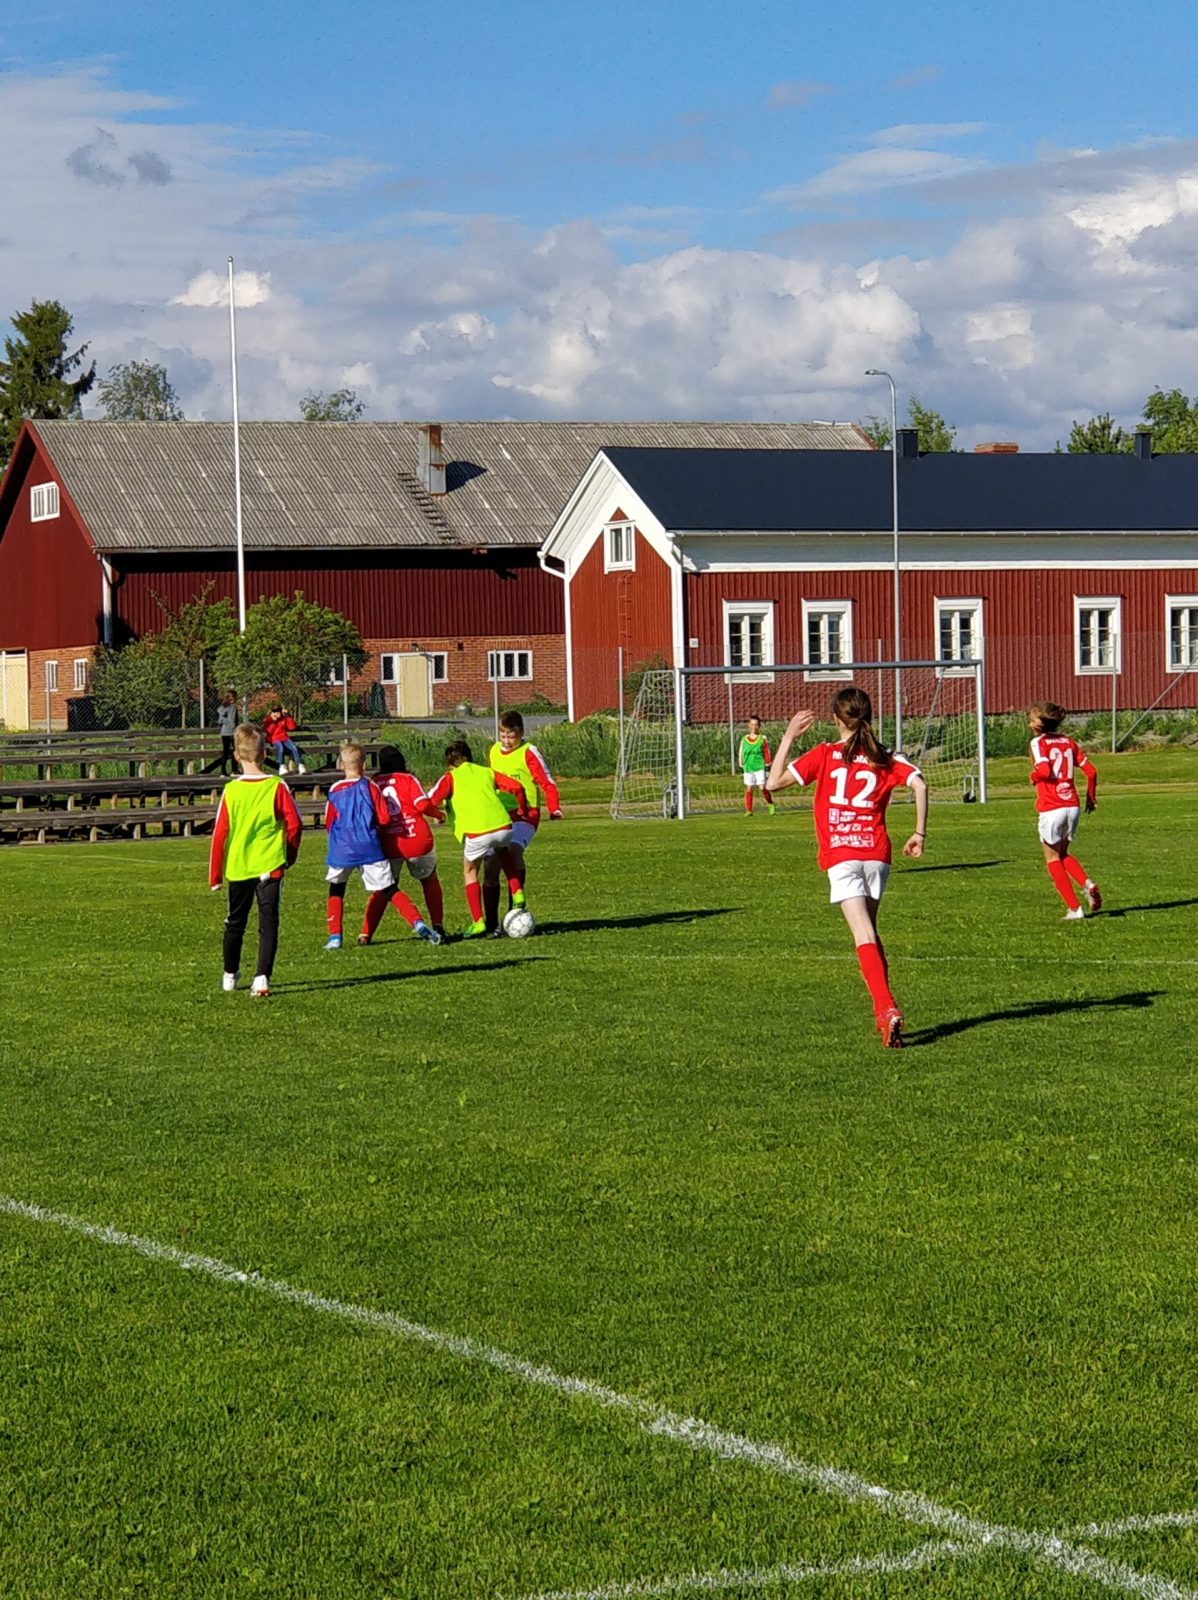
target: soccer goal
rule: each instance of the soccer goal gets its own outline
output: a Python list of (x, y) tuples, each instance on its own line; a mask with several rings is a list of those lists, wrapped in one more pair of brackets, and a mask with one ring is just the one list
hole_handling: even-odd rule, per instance
[(730, 666), (646, 671), (624, 733), (611, 809), (615, 819), (670, 817), (734, 811), (744, 807), (738, 748), (749, 717), (757, 714), (773, 752), (795, 710), (807, 706), (817, 713), (817, 724), (802, 744), (836, 736), (829, 710), (835, 691), (851, 681), (870, 695), (878, 737), (920, 765), (935, 799), (986, 802), (983, 678), (981, 662), (846, 662), (833, 672), (804, 665), (779, 665), (755, 671)]

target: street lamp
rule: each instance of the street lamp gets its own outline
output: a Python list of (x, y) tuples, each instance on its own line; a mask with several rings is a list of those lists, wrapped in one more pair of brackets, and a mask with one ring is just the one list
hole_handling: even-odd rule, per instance
[[(893, 376), (881, 369), (867, 369), (865, 375), (885, 378), (890, 386), (892, 432), (891, 443), (892, 469), (893, 594), (894, 662), (901, 660), (901, 581), (897, 435), (897, 391)], [(901, 672), (896, 664), (895, 673), (895, 727), (894, 746), (899, 751), (902, 746), (902, 689)]]

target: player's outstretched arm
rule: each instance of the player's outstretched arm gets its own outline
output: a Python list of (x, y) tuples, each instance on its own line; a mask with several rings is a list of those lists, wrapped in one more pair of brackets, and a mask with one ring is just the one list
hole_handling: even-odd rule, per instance
[(1093, 764), (1084, 753), (1079, 752), (1080, 756), (1078, 767), (1084, 773), (1086, 780), (1086, 791), (1085, 809), (1088, 814), (1097, 809), (1097, 771)]
[(771, 764), (766, 785), (768, 791), (775, 791), (790, 786), (796, 781), (788, 770), (790, 752), (795, 739), (805, 733), (814, 725), (815, 717), (811, 710), (800, 710), (792, 716)]
[(913, 858), (922, 857), (925, 845), (928, 811), (928, 787), (925, 779), (920, 774), (913, 774), (909, 781), (909, 786), (914, 794), (916, 807), (916, 828), (903, 846), (903, 856)]

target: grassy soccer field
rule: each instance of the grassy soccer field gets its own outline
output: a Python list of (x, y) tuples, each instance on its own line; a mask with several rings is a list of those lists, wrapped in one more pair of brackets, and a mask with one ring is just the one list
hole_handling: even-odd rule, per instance
[[(530, 860), (534, 940), (425, 948), (391, 914), (374, 948), (323, 952), (322, 839), (310, 835), (285, 892), (281, 952), (271, 1001), (219, 993), (221, 898), (206, 892), (201, 841), (7, 850), (0, 859), (4, 962), (0, 1089), (0, 1593), (7, 1597), (268, 1597), (272, 1600), (724, 1594), (981, 1597), (1129, 1594), (1164, 1600), (1198, 1590), (1194, 1305), (1198, 1279), (1198, 985), (1193, 790), (1146, 783), (1105, 794), (1077, 842), (1109, 908), (1081, 925), (1062, 925), (1026, 798), (934, 809), (925, 860), (896, 866), (882, 921), (911, 1048), (882, 1051), (840, 915), (827, 907), (804, 802), (777, 816), (618, 825), (585, 816), (545, 830)], [(456, 852), (442, 836), (451, 925), (461, 925)]]

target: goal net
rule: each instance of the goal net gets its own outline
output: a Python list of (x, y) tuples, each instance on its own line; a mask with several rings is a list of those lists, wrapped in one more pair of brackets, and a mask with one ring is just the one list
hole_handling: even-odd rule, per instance
[(845, 663), (832, 674), (803, 665), (784, 665), (753, 673), (733, 667), (646, 671), (624, 734), (611, 809), (617, 820), (737, 811), (745, 804), (738, 749), (750, 715), (759, 715), (771, 751), (775, 751), (791, 715), (799, 708), (811, 707), (818, 721), (802, 745), (837, 737), (829, 709), (834, 694), (849, 681), (868, 692), (874, 708), (874, 727), (883, 743), (898, 749), (921, 768), (934, 799), (959, 801), (986, 800), (981, 665), (972, 661), (952, 664), (916, 661)]

